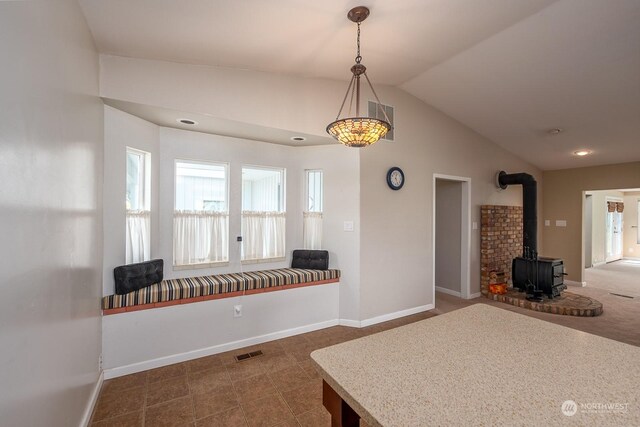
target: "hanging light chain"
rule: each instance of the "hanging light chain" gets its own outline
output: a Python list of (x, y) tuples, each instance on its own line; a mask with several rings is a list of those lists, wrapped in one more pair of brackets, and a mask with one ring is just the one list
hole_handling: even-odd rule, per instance
[(357, 64), (361, 64), (360, 63), (362, 59), (360, 52), (360, 22), (357, 22), (357, 54), (355, 60)]
[[(369, 14), (368, 8), (361, 6), (349, 11), (348, 18), (357, 24), (357, 51), (355, 59), (355, 65), (351, 66), (352, 76), (335, 121), (326, 126), (327, 133), (344, 145), (351, 147), (364, 147), (373, 144), (385, 135), (392, 128), (388, 117), (367, 75), (365, 66), (361, 64), (362, 59), (361, 52), (361, 28), (360, 24)], [(365, 79), (386, 121), (374, 117), (360, 117), (360, 79), (364, 73)], [(339, 119), (346, 105), (347, 97), (349, 101), (347, 117)], [(350, 115), (355, 99), (355, 116)]]

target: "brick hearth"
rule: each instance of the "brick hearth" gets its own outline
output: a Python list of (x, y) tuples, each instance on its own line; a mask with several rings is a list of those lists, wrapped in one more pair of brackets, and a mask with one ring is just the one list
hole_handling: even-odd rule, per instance
[(481, 291), (482, 295), (489, 297), (489, 272), (494, 271), (504, 272), (506, 282), (510, 282), (512, 262), (513, 258), (522, 255), (523, 207), (515, 206), (481, 205)]

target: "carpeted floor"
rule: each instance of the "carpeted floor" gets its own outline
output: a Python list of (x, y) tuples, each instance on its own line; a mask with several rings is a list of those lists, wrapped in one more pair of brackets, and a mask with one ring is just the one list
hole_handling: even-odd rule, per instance
[[(537, 312), (486, 299), (482, 297), (471, 300), (465, 300), (441, 293), (436, 292), (436, 313), (443, 313), (477, 303), (484, 303), (544, 320), (554, 323), (633, 345), (640, 346), (640, 264), (617, 262), (601, 267), (588, 269), (586, 277), (588, 285), (582, 288), (578, 287), (569, 287), (570, 292), (591, 297), (596, 299), (603, 303), (604, 311), (602, 315), (590, 318), (557, 315)], [(636, 296), (632, 299), (612, 295), (611, 292)]]
[(610, 292), (631, 296), (635, 298), (640, 298), (640, 260), (622, 260), (591, 268), (585, 269), (585, 280), (587, 283), (587, 287), (607, 290)]

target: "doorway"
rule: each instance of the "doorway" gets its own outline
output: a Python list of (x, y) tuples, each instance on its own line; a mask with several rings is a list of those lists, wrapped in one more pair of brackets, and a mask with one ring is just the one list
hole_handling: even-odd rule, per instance
[(640, 232), (638, 231), (640, 199), (640, 189), (627, 189), (597, 190), (585, 192), (583, 201), (584, 211), (583, 221), (584, 279), (586, 286), (608, 291), (614, 295), (632, 298), (640, 297), (640, 287), (638, 277), (640, 270)]
[(606, 199), (608, 208), (607, 209), (605, 234), (606, 244), (606, 256), (605, 260), (607, 263), (622, 259), (623, 249), (622, 245), (623, 214), (617, 208), (618, 203), (622, 203), (623, 199), (608, 197)]
[(444, 293), (469, 300), (477, 295), (471, 295), (470, 286), (470, 241), (471, 227), (470, 204), (470, 192), (471, 178), (434, 174), (433, 184), (433, 276), (435, 304), (435, 290)]

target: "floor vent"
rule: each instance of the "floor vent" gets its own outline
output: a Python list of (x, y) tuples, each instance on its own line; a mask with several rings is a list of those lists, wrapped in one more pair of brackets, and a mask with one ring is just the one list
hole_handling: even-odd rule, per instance
[(630, 299), (634, 299), (634, 297), (632, 296), (621, 294), (615, 293), (611, 293), (609, 294), (613, 295), (626, 298)]
[(235, 356), (236, 361), (238, 362), (246, 360), (263, 355), (263, 353), (261, 350), (257, 350), (252, 352), (241, 354)]

